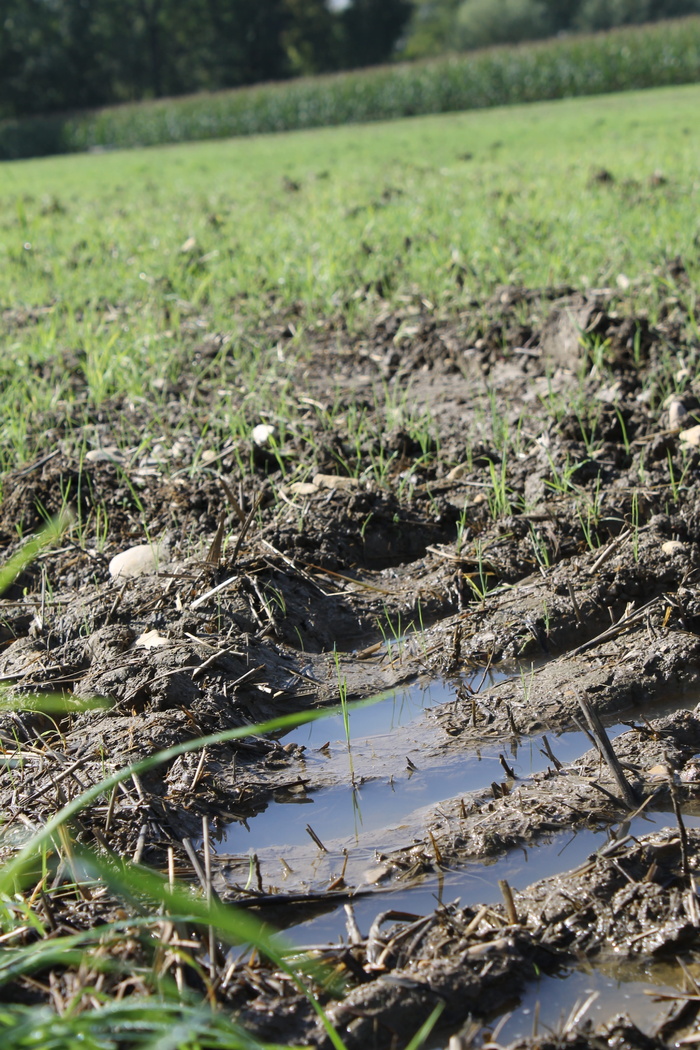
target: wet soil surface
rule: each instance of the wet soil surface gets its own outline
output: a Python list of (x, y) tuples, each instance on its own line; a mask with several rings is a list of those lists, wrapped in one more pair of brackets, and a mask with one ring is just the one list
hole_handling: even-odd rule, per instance
[[(265, 329), (271, 360), (284, 360), (293, 419), (251, 417), (249, 436), (212, 442), (210, 424), (237, 368), (224, 332), (183, 343), (181, 379), (168, 389), (169, 423), (144, 455), (140, 437), (151, 424), (147, 402), (104, 404), (87, 425), (59, 416), (32, 422), (47, 453), (5, 477), (0, 538), (10, 554), (51, 515), (69, 508), (74, 520), (57, 547), (41, 552), (0, 600), (0, 677), (20, 709), (1, 714), (3, 845), (7, 854), (72, 798), (122, 766), (202, 735), (249, 728), (248, 736), (192, 750), (126, 783), (82, 813), (72, 832), (78, 842), (197, 881), (206, 867), (216, 894), (285, 929), (288, 941), (312, 950), (346, 980), (342, 991), (319, 993), (349, 1047), (401, 1047), (439, 1005), (442, 1010), (434, 1047), (505, 1041), (524, 1047), (662, 1047), (682, 1037), (697, 1041), (698, 861), (700, 842), (700, 514), (695, 377), (700, 348), (685, 338), (683, 301), (670, 299), (656, 326), (611, 293), (503, 288), (492, 301), (444, 318), (424, 299), (383, 311), (360, 336), (331, 319), (295, 340), (293, 317), (273, 318)], [(230, 953), (216, 989), (219, 1003), (264, 1039), (330, 1046), (307, 1000), (272, 965)], [(53, 927), (86, 928), (121, 912), (110, 895), (51, 907)], [(372, 698), (379, 701), (299, 728), (262, 735), (249, 727), (280, 716)], [(522, 1032), (503, 1018), (539, 993), (562, 1003), (555, 1028)], [(640, 990), (626, 1016), (621, 992), (603, 1011), (577, 1003), (584, 975)], [(66, 711), (51, 716), (34, 709), (37, 694), (63, 695)], [(149, 543), (139, 567), (119, 571), (114, 556)], [(21, 979), (13, 990), (22, 1002), (42, 999), (41, 982)], [(77, 406), (82, 395), (79, 361), (47, 364), (72, 371)], [(642, 1012), (642, 992), (662, 987), (663, 1001)], [(72, 995), (76, 977), (68, 970), (52, 976)]]

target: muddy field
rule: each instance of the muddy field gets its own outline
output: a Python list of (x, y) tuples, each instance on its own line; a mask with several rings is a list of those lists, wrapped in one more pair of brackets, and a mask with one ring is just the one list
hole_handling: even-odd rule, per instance
[[(82, 812), (72, 831), (77, 842), (211, 884), (222, 901), (239, 903), (329, 964), (345, 988), (319, 994), (349, 1048), (402, 1047), (439, 1004), (444, 1008), (430, 1044), (646, 1048), (698, 1042), (700, 904), (695, 883), (700, 845), (700, 532), (697, 346), (686, 341), (682, 303), (670, 298), (656, 326), (612, 291), (499, 289), (493, 300), (445, 318), (418, 297), (399, 312), (384, 309), (360, 338), (330, 319), (295, 343), (294, 316), (273, 317), (264, 328), (271, 357), (284, 361), (294, 420), (251, 417), (249, 437), (211, 445), (207, 435), (222, 397), (243, 397), (223, 332), (184, 339), (179, 382), (168, 389), (169, 425), (146, 457), (139, 438), (151, 426), (148, 401), (109, 403), (78, 428), (62, 415), (32, 422), (47, 452), (6, 479), (0, 517), (0, 540), (10, 552), (48, 517), (69, 509), (74, 518), (62, 541), (30, 564), (2, 598), (0, 677), (15, 699), (45, 693), (81, 700), (107, 698), (109, 707), (52, 717), (32, 710), (7, 711), (0, 722), (5, 771), (0, 783), (6, 853), (74, 796), (120, 767), (179, 742), (284, 715), (380, 696), (378, 702), (273, 737), (257, 735), (192, 751), (122, 787)], [(219, 947), (215, 999), (259, 1037), (288, 1044), (330, 1045), (308, 1001), (269, 963)], [(82, 930), (121, 911), (113, 895), (67, 893), (33, 902), (55, 930)], [(20, 979), (4, 991), (13, 1001), (66, 1003), (95, 977), (71, 967)], [(80, 363), (62, 360), (45, 367), (70, 371), (81, 406)], [(199, 990), (200, 970), (180, 966), (179, 979)], [(136, 939), (124, 950), (137, 972), (143, 947)], [(53, 886), (71, 879), (63, 862), (52, 870)], [(112, 560), (141, 544), (140, 560)]]

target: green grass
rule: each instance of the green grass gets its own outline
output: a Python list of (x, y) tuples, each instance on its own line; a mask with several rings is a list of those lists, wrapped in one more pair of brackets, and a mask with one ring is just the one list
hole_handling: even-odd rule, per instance
[[(205, 442), (246, 435), (262, 417), (292, 428), (300, 412), (285, 357), (303, 355), (318, 322), (331, 317), (356, 332), (378, 312), (380, 299), (410, 301), (438, 315), (483, 302), (500, 283), (614, 287), (619, 273), (631, 280), (627, 304), (656, 311), (673, 286), (663, 263), (680, 253), (696, 287), (700, 145), (694, 132), (700, 89), (692, 86), (232, 141), (7, 163), (0, 168), (0, 304), (5, 352), (0, 363), (0, 470), (11, 468), (43, 449), (43, 431), (58, 419), (63, 432), (75, 431), (76, 449), (86, 442), (79, 429), (95, 407), (116, 396), (146, 400), (154, 425), (141, 437), (144, 453), (161, 427), (171, 428), (161, 381), (175, 381), (208, 331), (225, 336), (220, 352), (201, 366), (200, 377), (221, 381), (224, 393), (216, 413), (192, 417)], [(411, 406), (387, 397), (386, 416), (394, 424), (407, 418), (421, 440), (429, 443), (429, 421), (411, 416)], [(296, 333), (279, 351), (264, 326), (271, 317), (292, 317)], [(135, 444), (126, 413), (114, 420), (116, 442)], [(471, 307), (473, 327), (488, 316), (483, 305)], [(78, 400), (68, 370), (72, 367), (85, 398)], [(613, 173), (611, 183), (591, 178), (601, 168)], [(694, 292), (684, 291), (690, 316), (695, 314)], [(361, 442), (363, 420), (353, 429)]]
[(700, 18), (694, 17), (645, 26), (621, 28), (608, 33), (567, 37), (525, 45), (495, 48), (426, 62), (380, 67), (328, 77), (298, 80), (224, 92), (117, 107), (73, 115), (10, 121), (0, 124), (0, 159), (102, 147), (119, 148), (274, 132), (451, 111), (694, 82), (700, 78)]

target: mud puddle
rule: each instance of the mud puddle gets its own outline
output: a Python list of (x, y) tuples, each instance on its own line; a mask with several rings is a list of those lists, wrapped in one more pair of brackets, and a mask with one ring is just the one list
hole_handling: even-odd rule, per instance
[[(675, 825), (676, 821), (672, 811), (659, 811), (641, 815), (618, 828), (581, 829), (575, 832), (561, 832), (528, 848), (517, 849), (499, 858), (473, 862), (458, 870), (449, 870), (424, 878), (419, 884), (408, 886), (395, 885), (390, 889), (358, 895), (351, 900), (354, 916), (361, 931), (366, 934), (379, 913), (389, 910), (426, 915), (445, 905), (457, 902), (462, 906), (496, 905), (503, 901), (498, 881), (505, 880), (514, 888), (523, 888), (546, 878), (576, 869), (585, 864), (593, 855), (626, 836), (637, 837)], [(297, 946), (308, 946), (343, 942), (347, 937), (346, 913), (341, 905), (333, 911), (299, 922), (285, 929), (285, 938)], [(700, 828), (700, 815), (685, 815), (684, 822), (688, 828)], [(366, 861), (371, 864), (371, 854), (367, 851)]]
[[(426, 728), (420, 716), (434, 705), (452, 699), (457, 685), (439, 680), (412, 684), (371, 705), (355, 709), (350, 717), (350, 744), (341, 737), (345, 730), (342, 716), (316, 721), (290, 735), (297, 746), (306, 741), (298, 767), (301, 781), (284, 790), (260, 813), (244, 822), (234, 821), (218, 831), (213, 848), (229, 886), (241, 886), (253, 860), (259, 889), (264, 883), (269, 893), (322, 892), (333, 884), (368, 891), (372, 885), (386, 885), (392, 873), (382, 862), (432, 825), (443, 804), (483, 802), (499, 784), (530, 784), (534, 777), (552, 772), (552, 756), (564, 768), (574, 765), (591, 747), (590, 737), (582, 730), (511, 739), (506, 743), (490, 743), (453, 753), (430, 754), (426, 747)], [(409, 910), (433, 905), (445, 888), (463, 900), (493, 902), (493, 888), (501, 877), (527, 884), (581, 863), (607, 841), (605, 829), (578, 828), (509, 850), (505, 857), (465, 868), (458, 862), (438, 863), (439, 873), (417, 889), (394, 889), (389, 906)], [(346, 927), (342, 909), (317, 934), (335, 941)], [(642, 834), (658, 825), (659, 815), (651, 813), (635, 818), (633, 834)], [(679, 708), (677, 703), (663, 701), (646, 709), (646, 717), (658, 717)], [(384, 758), (396, 759), (397, 751), (407, 758), (402, 774), (384, 771)], [(607, 729), (610, 740), (629, 732), (629, 723), (619, 721)], [(340, 779), (330, 787), (307, 791), (306, 784), (329, 782), (328, 768)], [(283, 925), (295, 925), (296, 918), (284, 915)], [(416, 893), (423, 903), (404, 901)], [(369, 913), (373, 905), (361, 903), (357, 906)], [(415, 749), (415, 763), (411, 759), (411, 741)], [(505, 672), (493, 676), (506, 681)], [(483, 671), (476, 684), (485, 682)]]
[[(404, 831), (411, 826), (411, 816), (446, 799), (487, 790), (505, 778), (518, 782), (552, 767), (549, 750), (564, 767), (576, 761), (591, 747), (591, 738), (584, 730), (516, 737), (506, 741), (475, 744), (456, 753), (430, 753), (431, 734), (436, 735), (434, 726), (422, 719), (423, 713), (453, 700), (457, 691), (466, 687), (475, 697), (481, 688), (519, 678), (512, 671), (483, 670), (459, 682), (421, 680), (391, 692), (377, 702), (351, 707), (348, 717), (349, 739), (342, 714), (310, 722), (281, 739), (305, 749), (298, 762), (301, 783), (283, 791), (264, 810), (244, 823), (235, 821), (217, 836), (217, 853), (240, 852), (255, 853), (259, 860), (280, 856), (280, 849), (302, 847), (318, 852), (306, 830), (309, 823), (330, 854), (360, 848), (369, 834), (381, 829), (384, 850), (391, 848), (392, 830)], [(694, 708), (694, 698), (684, 702), (662, 701), (644, 708), (646, 719), (661, 717), (672, 711)], [(629, 730), (628, 722), (616, 722), (606, 728), (610, 740)], [(314, 790), (305, 786), (336, 780), (330, 787)], [(398, 760), (399, 774), (393, 772)]]
[[(608, 967), (591, 971), (573, 970), (560, 975), (544, 976), (530, 985), (510, 1011), (494, 1021), (483, 1033), (484, 1039), (495, 1038), (504, 1047), (516, 1041), (547, 1033), (564, 1033), (575, 1025), (589, 1022), (597, 1028), (621, 1013), (626, 1013), (643, 1033), (651, 1035), (668, 1015), (670, 1001), (659, 997), (676, 995), (679, 986), (667, 982), (682, 975), (668, 967)], [(432, 1047), (436, 1050), (445, 1046), (444, 1042), (433, 1042)]]

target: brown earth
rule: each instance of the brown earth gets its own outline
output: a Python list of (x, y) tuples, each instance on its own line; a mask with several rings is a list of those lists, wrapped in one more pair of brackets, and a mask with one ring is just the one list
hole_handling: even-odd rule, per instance
[[(697, 346), (684, 337), (682, 302), (669, 300), (657, 325), (613, 300), (612, 293), (504, 288), (491, 301), (444, 319), (424, 300), (384, 313), (359, 337), (332, 320), (307, 333), (303, 355), (287, 354), (294, 420), (250, 418), (250, 436), (211, 445), (205, 435), (224, 382), (237, 370), (222, 333), (187, 348), (159, 445), (143, 456), (138, 437), (151, 425), (147, 402), (102, 404), (86, 425), (79, 362), (50, 361), (44, 370), (68, 369), (75, 380), (75, 416), (32, 421), (46, 454), (6, 477), (0, 514), (0, 540), (9, 555), (50, 516), (69, 508), (74, 518), (58, 548), (42, 551), (0, 600), (0, 677), (19, 707), (0, 716), (5, 775), (0, 784), (6, 851), (106, 774), (177, 743), (287, 715), (359, 699), (428, 678), (451, 682), (452, 698), (418, 718), (419, 768), (467, 761), (479, 747), (576, 729), (590, 708), (609, 724), (626, 719), (633, 727), (614, 741), (619, 764), (601, 759), (601, 729), (587, 729), (597, 747), (564, 764), (553, 754), (549, 769), (519, 780), (508, 774), (408, 815), (398, 830), (373, 829), (333, 879), (302, 858), (280, 888), (245, 855), (211, 853), (212, 877), (217, 894), (286, 925), (374, 893), (377, 917), (366, 937), (350, 925), (346, 943), (317, 950), (347, 978), (344, 994), (327, 1008), (350, 1048), (403, 1046), (439, 1003), (444, 1032), (491, 1023), (536, 975), (608, 956), (695, 958), (700, 914), (694, 879), (700, 838), (681, 821), (698, 806), (700, 714), (685, 710), (700, 686), (700, 505), (696, 483), (700, 454), (668, 416), (668, 397), (674, 390), (686, 430), (695, 424)], [(181, 877), (196, 882), (203, 820), (215, 836), (281, 802), (313, 799), (350, 777), (346, 761), (313, 762), (301, 744), (254, 733), (242, 739), (209, 744), (130, 781), (82, 813), (71, 831), (79, 843), (166, 870), (169, 852)], [(392, 889), (580, 827), (617, 826), (639, 807), (678, 810), (673, 829), (636, 840), (621, 835), (583, 867), (515, 893), (513, 907), (440, 905), (431, 915), (407, 917), (392, 907)], [(328, 1046), (308, 1002), (271, 966), (241, 956), (220, 983), (218, 1001), (264, 1038)], [(619, 1017), (596, 1027), (584, 1023), (520, 1046), (666, 1047), (681, 1033), (696, 1038), (697, 987), (686, 994), (681, 969), (675, 1013), (648, 1035)], [(49, 905), (54, 928), (84, 929), (121, 911), (108, 893)], [(159, 542), (158, 564), (144, 576), (111, 578), (110, 558), (135, 544)], [(405, 774), (404, 739), (397, 733), (396, 746), (361, 783)], [(294, 319), (277, 317), (266, 329), (272, 356), (286, 349)], [(20, 978), (9, 989), (18, 1001), (43, 1001), (42, 981)], [(56, 716), (37, 711), (33, 698), (46, 693), (63, 695), (67, 710)], [(504, 681), (475, 689), (475, 668), (505, 669)], [(279, 440), (255, 443), (251, 432), (260, 421), (278, 427)], [(51, 977), (69, 997), (80, 981), (68, 967)], [(109, 706), (80, 711), (75, 702), (97, 697)], [(366, 851), (375, 851), (376, 878), (366, 878)], [(69, 865), (59, 863), (53, 877), (70, 881)], [(368, 423), (358, 442), (357, 405)], [(193, 970), (184, 979), (198, 990), (202, 982)]]

